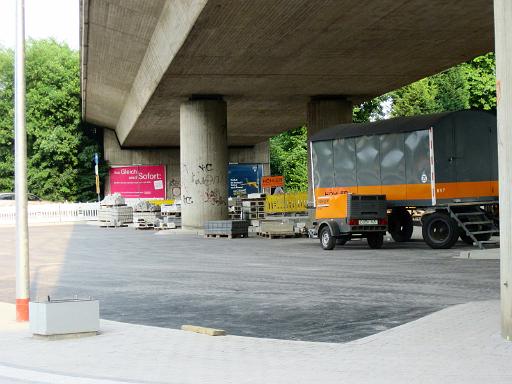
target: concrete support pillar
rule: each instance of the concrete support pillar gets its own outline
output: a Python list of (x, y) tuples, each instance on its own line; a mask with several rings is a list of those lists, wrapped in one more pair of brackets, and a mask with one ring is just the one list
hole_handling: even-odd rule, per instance
[(309, 140), (312, 135), (323, 129), (337, 124), (348, 123), (352, 122), (352, 102), (343, 97), (332, 96), (332, 97), (327, 96), (325, 97), (313, 97), (308, 104), (307, 118), (308, 140), (308, 202), (314, 202), (311, 167), (311, 157), (309, 144)]
[(500, 226), (500, 256), (501, 318), (502, 336), (508, 340), (512, 340), (512, 203), (512, 76), (512, 2), (508, 0), (494, 0), (495, 33), (496, 70), (497, 78), (497, 104), (498, 138), (499, 180)]
[(227, 135), (227, 112), (225, 100), (217, 99), (195, 99), (182, 103), (180, 110), (180, 147), (182, 210), (182, 226), (186, 229), (202, 229), (205, 222), (212, 220), (224, 220), (228, 218), (227, 195), (227, 170), (228, 158)]

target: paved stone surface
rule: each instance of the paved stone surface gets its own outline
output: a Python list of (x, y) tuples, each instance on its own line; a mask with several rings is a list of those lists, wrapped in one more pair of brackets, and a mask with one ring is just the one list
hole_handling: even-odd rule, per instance
[[(192, 235), (156, 235), (151, 231), (138, 231), (131, 228), (106, 229), (85, 225), (71, 226), (30, 227), (31, 251), (32, 298), (44, 299), (49, 294), (55, 298), (92, 296), (101, 300), (101, 318), (119, 321), (173, 328), (188, 324), (224, 329), (231, 335), (237, 335), (314, 341), (339, 342), (357, 339), (414, 320), (450, 305), (472, 301), (498, 298), (499, 260), (456, 260), (461, 249), (470, 249), (459, 243), (457, 249), (433, 251), (419, 240), (408, 244), (385, 243), (385, 249), (375, 251), (360, 243), (354, 242), (330, 252), (321, 250), (317, 240), (303, 239), (206, 239)], [(14, 302), (14, 228), (0, 228), (0, 301)]]
[(234, 336), (212, 337), (175, 330), (105, 321), (100, 324), (103, 332), (100, 336), (72, 340), (44, 341), (31, 338), (26, 324), (17, 324), (5, 314), (14, 314), (13, 305), (0, 304), (0, 345), (9, 347), (0, 349), (0, 383), (113, 384), (128, 383), (233, 383), (300, 384), (304, 383), (385, 384), (435, 383), (466, 384), (509, 384), (512, 380), (510, 365), (512, 358), (512, 343), (503, 340), (499, 335), (499, 304), (496, 300), (459, 305), (443, 310), (416, 321), (358, 340), (343, 344), (306, 342), (251, 338)]

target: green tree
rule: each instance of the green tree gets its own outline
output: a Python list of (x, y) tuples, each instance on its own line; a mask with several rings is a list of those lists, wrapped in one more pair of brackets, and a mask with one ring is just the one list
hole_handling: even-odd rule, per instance
[(13, 90), (12, 83), (14, 75), (13, 70), (13, 54), (12, 50), (0, 49), (0, 191), (9, 191), (13, 190), (14, 179), (13, 178), (14, 168), (13, 137), (14, 112), (13, 95)]
[(280, 134), (270, 139), (270, 157), (271, 173), (274, 175), (283, 175), (285, 180), (286, 191), (307, 191), (307, 128), (304, 126)]
[(354, 106), (353, 111), (353, 123), (362, 123), (372, 121), (380, 120), (384, 118), (384, 111), (383, 104), (389, 99), (389, 95), (383, 95), (364, 102), (361, 104)]
[(407, 116), (473, 108), (488, 110), (496, 109), (495, 84), (495, 65), (494, 54), (489, 53), (435, 75), (428, 77), (389, 93), (388, 95), (393, 102), (391, 116)]
[[(29, 190), (45, 199), (57, 201), (64, 200), (89, 200), (94, 198), (94, 178), (92, 174), (92, 154), (99, 151), (93, 131), (80, 123), (80, 97), (79, 54), (67, 46), (51, 40), (29, 40), (26, 49), (26, 81), (27, 93), (26, 106), (28, 169), (28, 184)], [(13, 178), (13, 50), (1, 49), (0, 54), (0, 186), (3, 190), (12, 190)]]
[(486, 110), (492, 110), (496, 109), (496, 81), (495, 58), (494, 53), (488, 53), (488, 54), (475, 58), (464, 65), (467, 81), (469, 88), (469, 104), (472, 108), (476, 108)]

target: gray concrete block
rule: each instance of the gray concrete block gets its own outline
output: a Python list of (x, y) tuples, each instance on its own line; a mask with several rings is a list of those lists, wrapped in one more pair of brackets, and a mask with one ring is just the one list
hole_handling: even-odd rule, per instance
[(88, 300), (72, 299), (68, 300), (33, 302), (29, 302), (30, 322), (30, 329), (33, 334), (49, 336), (50, 335), (57, 335), (87, 333), (99, 331), (99, 300)]

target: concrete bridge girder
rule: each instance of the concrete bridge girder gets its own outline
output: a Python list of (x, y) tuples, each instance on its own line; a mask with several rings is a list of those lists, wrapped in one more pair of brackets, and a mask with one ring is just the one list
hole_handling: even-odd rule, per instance
[(493, 5), (487, 0), (466, 1), (463, 8), (458, 1), (430, 0), (338, 1), (272, 0), (229, 2), (221, 0), (140, 0), (136, 2), (115, 0), (82, 0), (84, 7), (82, 35), (89, 40), (81, 42), (88, 52), (84, 57), (84, 78), (88, 79), (84, 95), (85, 119), (115, 129), (123, 146), (179, 145), (179, 109), (182, 102), (193, 94), (222, 94), (228, 103), (228, 145), (253, 145), (285, 130), (299, 126), (306, 121), (305, 105), (311, 95), (333, 94), (352, 95), (362, 99), (378, 95), (491, 50), (493, 46)]

